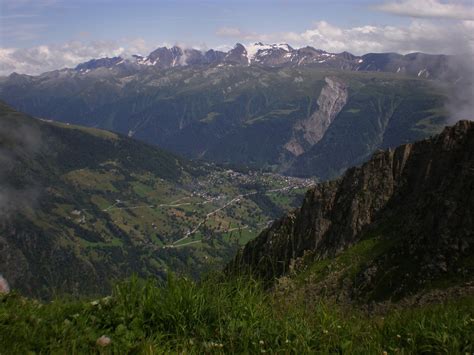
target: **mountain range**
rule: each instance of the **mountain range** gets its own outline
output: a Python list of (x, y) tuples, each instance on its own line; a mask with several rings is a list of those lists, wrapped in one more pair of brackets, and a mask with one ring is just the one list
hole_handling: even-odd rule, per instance
[(458, 90), (460, 73), (452, 73), (451, 57), (417, 53), (404, 56), (390, 53), (355, 56), (346, 53), (334, 54), (308, 47), (295, 50), (287, 45), (265, 45), (258, 43), (248, 47), (238, 44), (228, 52), (210, 50), (205, 52), (177, 47), (157, 49), (145, 57), (95, 59), (71, 69), (64, 69), (33, 76), (14, 74), (0, 79), (0, 98), (18, 110), (32, 115), (69, 123), (109, 130), (141, 140), (189, 158), (269, 170), (294, 176), (313, 177), (323, 180), (338, 176), (349, 167), (367, 160), (375, 150), (392, 147), (439, 133), (448, 118), (449, 93)]
[(448, 78), (454, 69), (450, 67), (449, 56), (443, 55), (430, 55), (422, 53), (413, 53), (406, 55), (401, 55), (394, 53), (373, 53), (357, 56), (347, 52), (337, 53), (328, 52), (308, 46), (296, 49), (287, 44), (264, 44), (260, 42), (246, 47), (239, 43), (227, 52), (210, 49), (211, 50), (203, 51), (175, 46), (170, 48), (161, 47), (151, 52), (148, 56), (134, 55), (130, 58), (119, 57), (94, 59), (78, 65), (74, 70), (84, 73), (100, 68), (128, 71), (138, 70), (144, 67), (152, 67), (162, 69), (181, 66), (209, 65), (213, 66), (236, 65), (243, 66), (258, 65), (266, 67), (291, 67), (310, 66), (328, 69), (339, 69), (355, 71), (378, 71), (398, 73), (425, 78)]

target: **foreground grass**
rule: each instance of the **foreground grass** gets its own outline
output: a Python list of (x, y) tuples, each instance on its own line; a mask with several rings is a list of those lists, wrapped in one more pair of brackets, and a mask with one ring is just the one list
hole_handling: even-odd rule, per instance
[[(211, 353), (358, 353), (362, 354), (427, 353), (465, 354), (474, 352), (474, 299), (466, 299), (446, 304), (411, 310), (397, 311), (381, 316), (367, 316), (355, 310), (349, 312), (320, 302), (289, 302), (265, 292), (257, 282), (246, 280), (218, 281), (210, 279), (199, 284), (183, 279), (170, 278), (166, 285), (158, 285), (152, 281), (145, 282), (133, 279), (116, 286), (111, 297), (93, 301), (74, 301), (60, 300), (44, 303), (26, 299), (14, 293), (0, 298), (0, 354), (51, 353), (69, 354), (86, 353)], [(107, 346), (96, 345), (96, 340), (104, 334), (112, 340)]]

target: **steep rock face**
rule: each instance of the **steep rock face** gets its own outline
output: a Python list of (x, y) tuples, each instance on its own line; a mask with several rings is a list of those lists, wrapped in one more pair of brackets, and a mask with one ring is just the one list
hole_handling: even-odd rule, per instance
[(293, 135), (291, 139), (284, 147), (297, 157), (306, 151), (315, 144), (320, 141), (328, 128), (347, 102), (348, 96), (348, 92), (346, 84), (342, 81), (336, 78), (325, 77), (326, 84), (321, 91), (317, 101), (318, 109), (309, 117), (297, 123), (293, 128)]
[(460, 121), (455, 126), (446, 128), (441, 134), (433, 138), (374, 154), (371, 160), (360, 167), (350, 169), (340, 179), (319, 184), (308, 192), (301, 208), (279, 220), (246, 246), (236, 258), (231, 268), (247, 270), (267, 279), (280, 276), (288, 272), (291, 263), (296, 259), (310, 253), (314, 259), (319, 260), (334, 256), (365, 238), (369, 232), (383, 225), (386, 230), (383, 245), (389, 249), (384, 254), (368, 263), (357, 275), (357, 286), (351, 291), (355, 294), (372, 291), (377, 287), (376, 281), (388, 275), (397, 278), (404, 271), (404, 281), (389, 283), (384, 287), (395, 292), (402, 293), (407, 286), (436, 279), (449, 272), (471, 274), (473, 268), (465, 267), (464, 262), (474, 251), (474, 122)]
[(222, 62), (226, 54), (224, 52), (220, 51), (216, 51), (212, 49), (210, 49), (204, 55), (206, 63), (210, 63), (208, 64), (214, 63), (218, 63)]
[(175, 66), (180, 63), (180, 59), (183, 55), (183, 51), (180, 47), (175, 46), (169, 49), (165, 47), (159, 48), (152, 52), (150, 54), (147, 59), (150, 63), (156, 64), (163, 68), (167, 68)]
[(224, 62), (228, 64), (241, 65), (248, 65), (247, 51), (243, 45), (239, 43), (237, 43), (234, 47), (234, 48), (229, 51), (224, 58)]

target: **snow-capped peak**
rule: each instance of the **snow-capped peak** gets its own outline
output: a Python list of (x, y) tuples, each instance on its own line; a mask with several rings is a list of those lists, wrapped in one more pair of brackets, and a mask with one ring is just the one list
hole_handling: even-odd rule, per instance
[(288, 52), (292, 51), (292, 49), (289, 45), (284, 43), (278, 44), (265, 44), (261, 42), (257, 42), (257, 43), (247, 45), (246, 50), (247, 48), (248, 57), (249, 61), (253, 61), (258, 53), (261, 51), (270, 50), (281, 49)]

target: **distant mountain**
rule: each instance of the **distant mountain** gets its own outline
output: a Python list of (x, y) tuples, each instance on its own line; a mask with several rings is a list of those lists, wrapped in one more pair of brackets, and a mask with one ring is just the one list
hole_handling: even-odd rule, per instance
[[(184, 51), (177, 47), (157, 49), (149, 57), (137, 59), (141, 64), (115, 58), (108, 60), (90, 62), (77, 68), (51, 72), (36, 76), (13, 74), (0, 82), (0, 97), (17, 109), (39, 117), (115, 131), (191, 158), (263, 168), (294, 175), (327, 179), (338, 175), (346, 169), (367, 159), (377, 149), (390, 147), (420, 139), (440, 131), (446, 119), (446, 90), (436, 82), (395, 73), (367, 72), (334, 69), (326, 63), (336, 63), (338, 68), (358, 59), (346, 53), (334, 55), (308, 48), (294, 50), (286, 45), (267, 46), (259, 44), (251, 48), (237, 46), (228, 53), (208, 51), (205, 56), (219, 60), (220, 64), (183, 65), (183, 60), (196, 62), (204, 59), (195, 51)], [(248, 59), (276, 63), (290, 52), (305, 58), (317, 58), (324, 63), (313, 65), (271, 67), (256, 64), (248, 65)]]
[(197, 278), (202, 272), (222, 265), (231, 258), (238, 246), (252, 238), (271, 221), (300, 202), (308, 182), (270, 174), (242, 173), (204, 163), (191, 162), (141, 142), (109, 132), (96, 129), (39, 120), (15, 111), (0, 102), (0, 272), (12, 286), (25, 294), (50, 298), (54, 293), (95, 294), (108, 292), (113, 281), (136, 273), (144, 277), (163, 278), (169, 270)]
[(267, 67), (295, 67), (308, 66), (328, 69), (358, 71), (375, 71), (397, 73), (403, 75), (434, 79), (444, 78), (454, 81), (458, 75), (454, 74), (454, 69), (450, 64), (450, 57), (445, 55), (431, 55), (420, 53), (414, 53), (403, 55), (392, 53), (373, 53), (357, 56), (351, 54), (347, 52), (337, 53), (331, 53), (308, 46), (296, 50), (287, 44), (264, 44), (260, 42), (246, 47), (239, 43), (227, 52), (209, 50), (204, 52), (195, 49), (183, 48), (176, 46), (170, 48), (164, 47), (158, 48), (145, 57), (137, 56), (130, 58), (119, 57), (95, 59), (78, 65), (74, 70), (84, 73), (100, 68), (127, 70), (139, 70), (145, 67), (152, 67), (164, 69), (180, 66), (212, 65), (210, 66), (235, 65), (243, 66), (256, 65)]
[(300, 271), (305, 281), (301, 286), (305, 295), (330, 296), (339, 300), (346, 298), (359, 301), (396, 300), (419, 291), (455, 286), (472, 290), (474, 245), (474, 122), (461, 121), (433, 138), (401, 146), (395, 149), (377, 152), (368, 162), (356, 168), (351, 168), (339, 179), (319, 184), (309, 190), (301, 207), (273, 224), (258, 237), (247, 244), (229, 269), (249, 271), (268, 280), (285, 275), (297, 275)]

